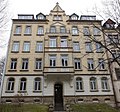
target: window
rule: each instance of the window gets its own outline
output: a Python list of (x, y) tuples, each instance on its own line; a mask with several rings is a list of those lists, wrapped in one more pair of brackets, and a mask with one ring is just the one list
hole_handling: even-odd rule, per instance
[(46, 18), (41, 14), (37, 16), (37, 19), (44, 20)]
[(115, 68), (115, 69), (117, 80), (120, 80), (120, 68)]
[(78, 77), (76, 79), (76, 91), (83, 91), (83, 83), (82, 78)]
[(54, 20), (62, 20), (62, 16), (60, 15), (54, 15)]
[(86, 52), (92, 52), (92, 43), (91, 42), (87, 42), (85, 43), (86, 47)]
[(67, 39), (63, 38), (61, 38), (61, 47), (67, 47)]
[(100, 35), (100, 29), (96, 27), (94, 27), (93, 30), (93, 35), (95, 36)]
[(56, 47), (56, 38), (50, 38), (50, 41), (49, 46), (52, 47)]
[(73, 50), (76, 51), (80, 51), (80, 47), (79, 42), (73, 42)]
[(94, 64), (93, 59), (89, 59), (87, 60), (88, 64), (88, 68), (89, 70), (93, 70), (94, 68)]
[(16, 26), (15, 30), (15, 34), (21, 34), (22, 29), (21, 26)]
[(26, 89), (26, 78), (21, 78), (20, 83), (20, 91), (25, 91)]
[(77, 26), (73, 26), (72, 29), (72, 35), (78, 35), (78, 30)]
[(38, 52), (43, 51), (43, 43), (41, 42), (36, 42), (36, 51)]
[(14, 52), (18, 52), (19, 50), (19, 42), (18, 41), (14, 41), (13, 43), (12, 50)]
[(44, 30), (43, 26), (38, 26), (38, 29), (37, 34), (40, 35), (44, 34)]
[(83, 33), (85, 36), (89, 36), (90, 34), (89, 27), (84, 27), (83, 29)]
[(71, 18), (71, 20), (78, 20), (78, 17), (76, 15), (72, 15)]
[(40, 91), (41, 89), (41, 78), (35, 78), (34, 85), (34, 90), (36, 91)]
[(49, 57), (50, 59), (50, 67), (52, 67), (56, 66), (56, 56), (55, 57), (54, 55)]
[(117, 34), (111, 34), (113, 35), (109, 34), (108, 35), (108, 39), (107, 40), (109, 43), (114, 45), (119, 44), (119, 38)]
[(28, 59), (22, 59), (22, 68), (23, 70), (28, 69)]
[(26, 26), (25, 30), (25, 34), (31, 34), (31, 26)]
[(66, 31), (65, 27), (63, 26), (61, 26), (60, 29), (60, 33), (65, 33)]
[(99, 59), (99, 70), (104, 70), (105, 68), (105, 63), (104, 59)]
[(81, 69), (81, 66), (80, 59), (74, 59), (75, 67), (75, 69)]
[(106, 77), (102, 77), (101, 79), (102, 89), (104, 90), (108, 90), (109, 89), (108, 86), (108, 79)]
[(68, 56), (63, 56), (61, 57), (62, 61), (61, 59), (62, 63), (62, 66), (68, 66)]
[(120, 58), (120, 50), (111, 50), (113, 59), (114, 61), (115, 58), (119, 60)]
[(14, 86), (15, 80), (14, 78), (9, 78), (8, 81), (7, 87), (7, 91), (13, 91), (14, 90)]
[(42, 67), (42, 60), (43, 59), (37, 58), (35, 62), (35, 69), (41, 69)]
[(91, 91), (93, 91), (97, 89), (96, 78), (95, 77), (91, 77), (90, 80), (90, 87)]
[(50, 33), (56, 33), (56, 27), (55, 26), (51, 26), (50, 29)]
[(11, 62), (10, 69), (14, 69), (13, 70), (17, 68), (17, 59), (11, 59)]
[(97, 43), (95, 43), (96, 45), (96, 52), (102, 52), (103, 50), (101, 44)]
[(23, 47), (23, 51), (25, 52), (29, 52), (30, 50), (30, 42), (24, 42)]

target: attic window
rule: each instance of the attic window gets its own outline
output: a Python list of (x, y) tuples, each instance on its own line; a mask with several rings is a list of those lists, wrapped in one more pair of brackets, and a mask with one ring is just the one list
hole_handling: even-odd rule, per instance
[(78, 19), (76, 15), (73, 15), (71, 18), (71, 20), (77, 20)]
[(39, 15), (38, 17), (37, 15), (37, 19), (43, 20), (44, 19), (45, 19), (43, 15)]
[(107, 22), (106, 27), (107, 28), (114, 28), (114, 24), (108, 24)]
[(52, 19), (57, 20), (62, 20), (62, 16), (60, 15), (54, 15), (54, 18)]
[(33, 15), (18, 15), (18, 19), (33, 19), (34, 18)]

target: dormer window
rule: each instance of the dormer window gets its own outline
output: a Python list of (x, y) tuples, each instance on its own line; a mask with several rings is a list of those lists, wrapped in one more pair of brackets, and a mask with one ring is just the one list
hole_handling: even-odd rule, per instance
[(43, 20), (44, 18), (44, 16), (43, 15), (39, 15), (38, 17), (37, 15), (37, 19)]
[(106, 28), (114, 28), (114, 24), (106, 24)]
[(62, 16), (60, 15), (54, 15), (54, 18), (52, 19), (57, 20), (62, 20)]
[(78, 20), (78, 17), (74, 15), (70, 18), (73, 20)]

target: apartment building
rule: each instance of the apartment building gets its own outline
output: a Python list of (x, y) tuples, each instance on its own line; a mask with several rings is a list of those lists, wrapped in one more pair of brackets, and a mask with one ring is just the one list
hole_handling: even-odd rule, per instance
[(113, 87), (110, 73), (109, 68), (107, 62), (107, 56), (105, 52), (105, 49), (101, 47), (101, 45), (91, 40), (94, 38), (104, 43), (103, 37), (103, 33), (99, 30), (102, 29), (101, 20), (97, 20), (96, 16), (82, 15), (80, 17), (74, 13), (71, 15), (66, 15), (65, 11), (57, 3), (55, 7), (51, 10), (49, 15), (45, 15), (42, 13), (37, 14), (35, 18), (33, 14), (18, 15), (18, 19), (13, 19), (12, 29), (11, 32), (8, 50), (7, 62), (6, 67), (4, 80), (2, 94), (2, 102), (14, 102), (17, 95), (18, 96), (23, 99), (20, 101), (26, 103), (30, 102), (50, 104), (53, 104), (56, 109), (59, 106), (64, 107), (65, 104), (70, 103), (89, 103), (93, 102), (100, 103), (107, 103), (114, 106), (115, 102), (114, 97)]
[(105, 36), (104, 35), (107, 48), (111, 51), (109, 51), (107, 49), (107, 53), (108, 59), (110, 63), (109, 62), (110, 71), (112, 75), (113, 85), (114, 89), (115, 93), (114, 91), (117, 106), (120, 107), (120, 25), (117, 25), (116, 27), (116, 23), (110, 19), (108, 19), (103, 25), (103, 29)]

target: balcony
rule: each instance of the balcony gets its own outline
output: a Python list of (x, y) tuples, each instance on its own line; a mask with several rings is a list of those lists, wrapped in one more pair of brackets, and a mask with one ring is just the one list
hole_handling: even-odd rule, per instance
[(44, 69), (44, 73), (48, 73), (54, 75), (61, 75), (64, 74), (62, 75), (73, 73), (74, 71), (74, 67), (73, 66), (69, 66), (65, 67), (61, 66), (63, 67), (45, 67)]
[(64, 36), (68, 36), (70, 34), (70, 30), (64, 29), (47, 29), (46, 31), (46, 35), (47, 34), (51, 36), (55, 36), (59, 35)]

